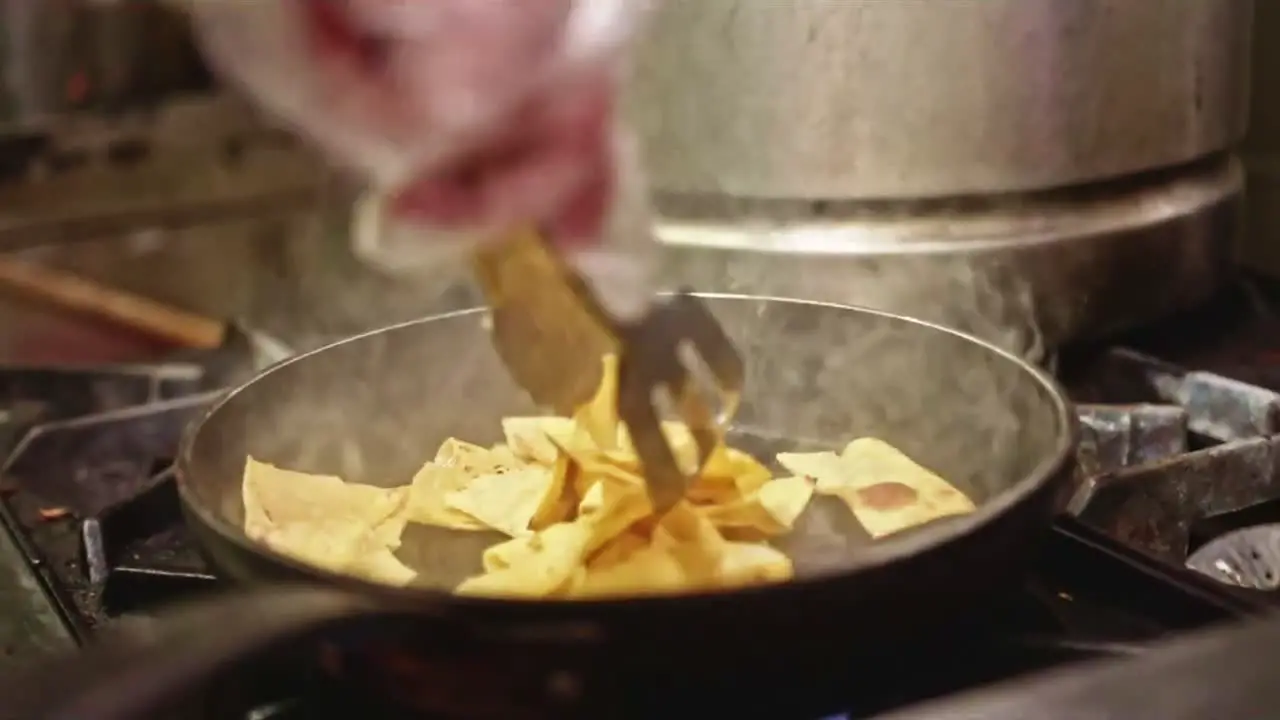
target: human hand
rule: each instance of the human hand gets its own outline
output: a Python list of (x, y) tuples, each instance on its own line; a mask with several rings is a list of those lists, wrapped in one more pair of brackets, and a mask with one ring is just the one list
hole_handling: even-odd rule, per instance
[(555, 240), (572, 246), (597, 240), (614, 197), (616, 155), (614, 105), (620, 62), (644, 15), (644, 0), (277, 0), (268, 2), (194, 0), (193, 14), (211, 60), (223, 75), (243, 86), (259, 103), (317, 142), (335, 161), (363, 172), (389, 199), (385, 209), (396, 219), (454, 236), (495, 236), (519, 224), (537, 224)]

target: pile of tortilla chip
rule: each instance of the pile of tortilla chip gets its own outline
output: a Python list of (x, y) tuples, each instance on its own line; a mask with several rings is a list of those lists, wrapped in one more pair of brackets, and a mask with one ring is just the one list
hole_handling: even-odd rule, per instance
[[(460, 583), (455, 592), (473, 595), (534, 598), (575, 598), (684, 592), (783, 581), (792, 577), (791, 561), (766, 541), (790, 531), (815, 491), (840, 496), (873, 537), (882, 537), (939, 517), (970, 512), (975, 507), (963, 494), (886, 443), (868, 438), (853, 441), (840, 453), (779, 454), (777, 460), (793, 476), (777, 478), (750, 455), (726, 446), (717, 447), (690, 485), (685, 500), (660, 517), (650, 507), (639, 462), (616, 412), (617, 358), (607, 357), (602, 387), (573, 417), (506, 418), (502, 423), (505, 443), (488, 448), (449, 438), (407, 486), (387, 489), (345, 482), (337, 477), (297, 473), (248, 459), (243, 487), (246, 534), (281, 553), (327, 569), (393, 585), (415, 584), (415, 573), (395, 556), (407, 523), (419, 523), (463, 531), (498, 531), (510, 538), (483, 552), (483, 572)], [(674, 422), (663, 426), (679, 461), (693, 471), (698, 451), (686, 428)]]

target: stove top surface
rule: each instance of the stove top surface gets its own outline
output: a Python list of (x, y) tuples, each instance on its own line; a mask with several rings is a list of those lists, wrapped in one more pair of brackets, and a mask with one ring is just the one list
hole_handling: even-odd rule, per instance
[[(982, 633), (961, 644), (949, 642), (910, 657), (913, 673), (888, 673), (864, 666), (834, 669), (830, 686), (847, 686), (847, 700), (810, 711), (780, 698), (774, 716), (813, 717), (828, 711), (861, 718), (987, 683), (1090, 658), (1141, 653), (1155, 639), (1262, 611), (1272, 605), (1271, 592), (1234, 589), (1184, 568), (1189, 552), (1232, 529), (1280, 521), (1280, 395), (1269, 388), (1280, 387), (1280, 322), (1271, 315), (1271, 300), (1251, 286), (1233, 289), (1209, 308), (1107, 347), (1077, 348), (1061, 359), (1060, 370), (1080, 408), (1080, 482), (1068, 516), (1057, 521), (1023, 590), (993, 612)], [(174, 600), (224, 587), (208, 570), (182, 525), (170, 464), (181, 432), (218, 394), (230, 367), (251, 361), (231, 347), (227, 351), (152, 365), (73, 369), (0, 367), (0, 457), (6, 457), (0, 479), (0, 519), (10, 532), (0, 534), (0, 664), (29, 662), (33, 655), (85, 641), (107, 626), (124, 626), (145, 633), (152, 612)], [(202, 706), (207, 717), (304, 718), (341, 709), (377, 716), (365, 699), (317, 681), (310, 668), (245, 672)]]

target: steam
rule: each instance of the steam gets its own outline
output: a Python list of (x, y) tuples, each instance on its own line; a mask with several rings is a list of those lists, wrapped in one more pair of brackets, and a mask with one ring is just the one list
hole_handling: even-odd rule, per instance
[[(700, 291), (783, 297), (862, 306), (919, 318), (968, 332), (1032, 362), (1043, 362), (1048, 352), (1043, 311), (1037, 304), (1027, 251), (1035, 247), (1035, 234), (1010, 219), (1019, 204), (963, 212), (953, 207), (825, 208), (820, 212), (783, 209), (659, 197), (656, 230), (661, 260), (655, 283), (664, 290), (688, 286)], [(482, 304), (484, 300), (472, 285), (465, 253), (441, 252), (427, 262), (395, 263), (391, 252), (370, 263), (369, 240), (353, 241), (357, 187), (335, 180), (321, 201), (321, 212), (292, 233), (281, 251), (291, 256), (279, 263), (292, 275), (261, 295), (254, 314), (260, 325), (304, 349), (381, 326)], [(623, 183), (611, 231), (631, 237), (646, 232), (648, 213), (639, 176)], [(1022, 246), (1016, 251), (1003, 245), (1006, 231)], [(1004, 233), (992, 233), (993, 216), (1002, 221)]]
[(1037, 307), (1036, 284), (1043, 274), (1042, 249), (1059, 239), (1052, 224), (1056, 214), (1034, 198), (999, 198), (983, 201), (839, 202), (825, 203), (666, 196), (657, 203), (663, 217), (658, 233), (669, 247), (666, 280), (704, 290), (788, 297), (861, 306), (919, 318), (968, 332), (1031, 361), (1042, 361), (1047, 355), (1044, 308)]

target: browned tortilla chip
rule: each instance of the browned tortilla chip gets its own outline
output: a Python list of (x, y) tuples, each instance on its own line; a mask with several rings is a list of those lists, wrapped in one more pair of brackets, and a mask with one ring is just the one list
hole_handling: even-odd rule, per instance
[(975, 509), (973, 502), (958, 490), (890, 445), (874, 438), (861, 438), (849, 443), (842, 453), (779, 454), (779, 462), (790, 471), (815, 478), (817, 492), (838, 496), (847, 503), (859, 521), (874, 538), (881, 538), (944, 517), (969, 513)]

